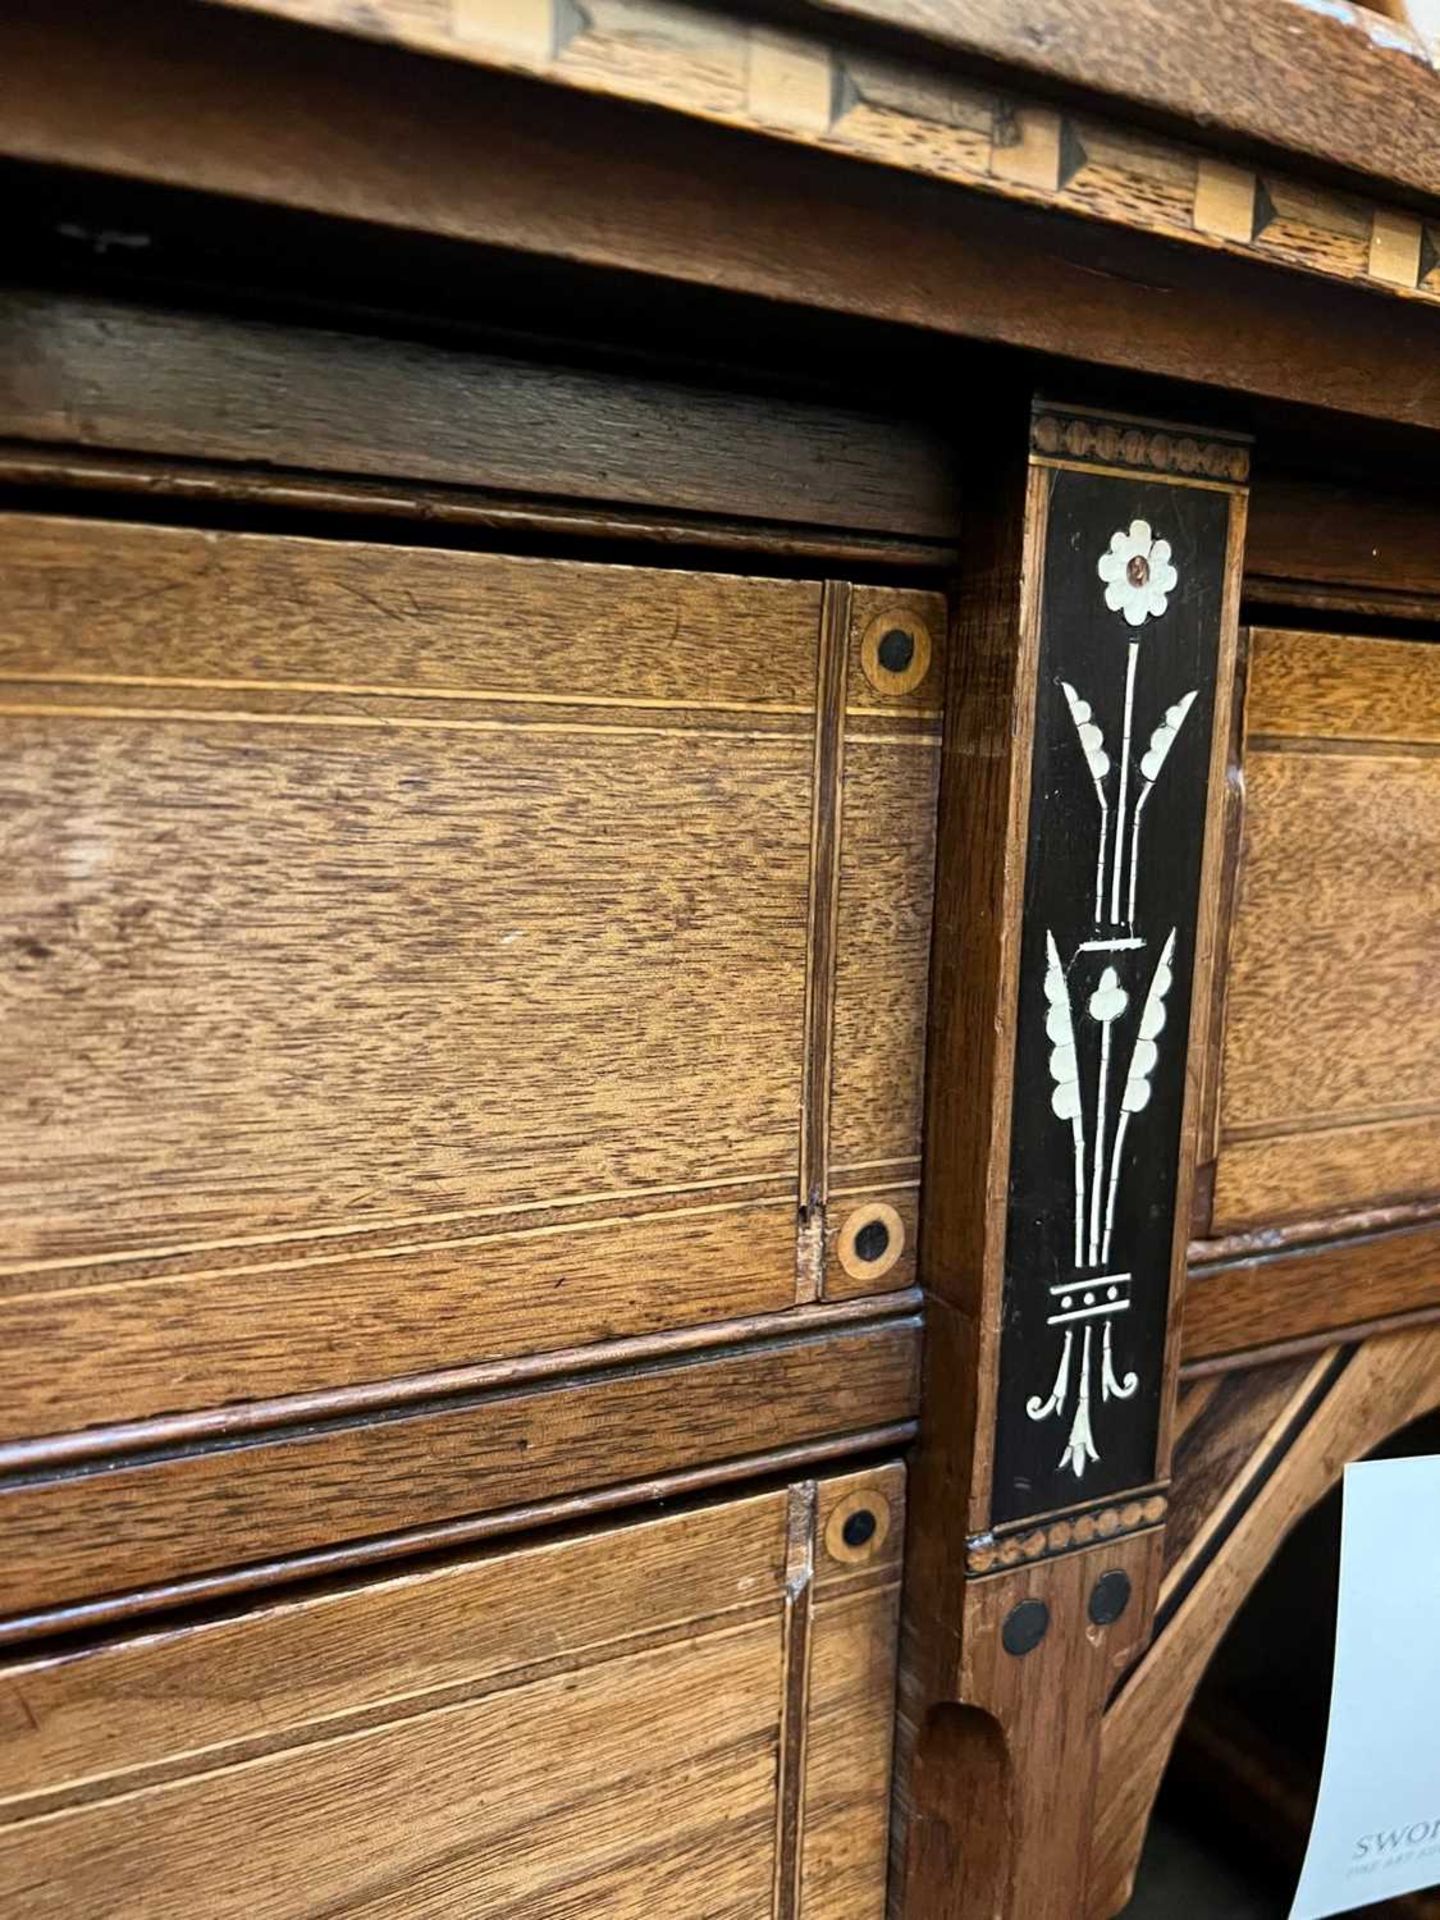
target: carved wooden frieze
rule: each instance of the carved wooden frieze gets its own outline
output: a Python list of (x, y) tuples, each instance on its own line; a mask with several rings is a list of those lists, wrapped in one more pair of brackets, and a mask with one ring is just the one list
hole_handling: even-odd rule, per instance
[(1004, 1292), (992, 1505), (995, 1526), (1105, 1498), (1153, 1479), (1162, 1404), (1191, 1007), (1219, 677), (1222, 661), (1246, 450), (1236, 443), (1038, 408), (1033, 426), (1034, 509), (1042, 512), (1035, 709), (1015, 1030)]

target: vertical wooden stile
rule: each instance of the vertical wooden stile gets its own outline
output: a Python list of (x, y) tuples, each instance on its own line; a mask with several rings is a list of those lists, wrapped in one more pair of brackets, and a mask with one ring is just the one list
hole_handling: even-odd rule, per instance
[(1233, 439), (1016, 397), (991, 416), (986, 472), (973, 488), (951, 656), (939, 839), (921, 1272), (927, 1298), (927, 1356), (907, 1586), (895, 1913), (909, 1920), (1071, 1920), (1082, 1907), (1104, 1699), (1147, 1636), (1154, 1605), (1178, 1356), (1176, 1300), (1187, 1240), (1219, 876), (1248, 451)]

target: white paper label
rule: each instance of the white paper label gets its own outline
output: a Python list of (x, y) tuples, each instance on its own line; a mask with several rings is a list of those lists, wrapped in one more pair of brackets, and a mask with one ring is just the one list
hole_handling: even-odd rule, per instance
[(1439, 1456), (1358, 1463), (1345, 1471), (1336, 1654), (1325, 1757), (1316, 1813), (1290, 1920), (1315, 1920), (1440, 1884), (1440, 1460)]

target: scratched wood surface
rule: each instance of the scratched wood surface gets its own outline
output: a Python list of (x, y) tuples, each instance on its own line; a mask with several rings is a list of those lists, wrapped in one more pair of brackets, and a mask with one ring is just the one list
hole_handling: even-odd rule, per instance
[[(0, 1895), (8, 1912), (177, 1920), (193, 1913), (199, 1883), (207, 1914), (293, 1920), (324, 1914), (553, 1917), (565, 1913), (746, 1920), (763, 1913), (803, 1920), (879, 1920), (883, 1904), (897, 1593), (903, 1532), (903, 1469), (885, 1466), (299, 1600), (0, 1668)], [(863, 1513), (869, 1535), (852, 1548), (843, 1528)]]
[[(12, 514), (0, 520), (0, 733), (5, 739), (6, 988), (23, 1017), (7, 1022), (0, 1146), (8, 1166), (0, 1314), (12, 1360), (0, 1438), (328, 1388), (794, 1307), (824, 1292), (820, 1246), (799, 1229), (801, 1149), (845, 1162), (848, 1191), (917, 1180), (943, 605), (934, 595), (821, 584)], [(933, 663), (912, 688), (864, 678), (863, 641), (878, 620), (922, 625)], [(844, 1279), (846, 1296), (910, 1284), (909, 1267)]]
[(1248, 695), (1244, 819), (1220, 1087), (1220, 1150), (1215, 1180), (1214, 1232), (1290, 1217), (1337, 1214), (1384, 1202), (1422, 1197), (1440, 1187), (1440, 1016), (1433, 991), (1440, 918), (1440, 649), (1423, 642), (1262, 631), (1253, 638)]

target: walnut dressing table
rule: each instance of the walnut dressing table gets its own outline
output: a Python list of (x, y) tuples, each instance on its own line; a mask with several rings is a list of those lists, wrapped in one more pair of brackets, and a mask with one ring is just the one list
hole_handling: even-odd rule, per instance
[(1107, 1920), (1125, 1907), (1165, 1762), (1212, 1653), (1289, 1530), (1358, 1458), (1440, 1401), (1440, 72), (1405, 11), (1203, 0), (794, 0), (725, 10), (667, 0), (60, 0), (0, 21), (0, 175), (9, 247), (0, 303), (0, 978), (5, 994), (0, 1279), (0, 1911), (19, 1920), (484, 1916), (489, 1920)]

